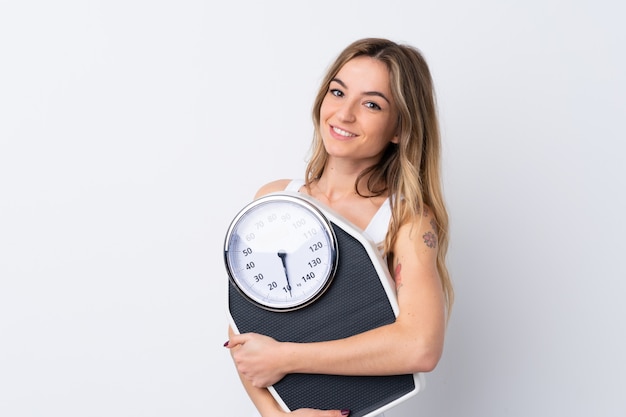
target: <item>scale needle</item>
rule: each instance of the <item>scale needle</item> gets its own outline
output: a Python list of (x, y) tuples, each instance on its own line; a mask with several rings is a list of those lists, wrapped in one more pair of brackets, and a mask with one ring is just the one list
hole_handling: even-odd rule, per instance
[(284, 271), (285, 271), (285, 275), (287, 282), (287, 289), (289, 292), (290, 296), (292, 296), (291, 291), (291, 287), (287, 270), (286, 263), (286, 258), (287, 254), (284, 250), (280, 250), (277, 254), (281, 259)]

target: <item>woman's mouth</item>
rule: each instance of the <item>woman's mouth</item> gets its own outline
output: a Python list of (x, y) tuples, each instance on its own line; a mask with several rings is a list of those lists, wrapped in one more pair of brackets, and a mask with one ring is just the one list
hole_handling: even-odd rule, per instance
[(357, 135), (339, 128), (335, 126), (331, 126), (332, 131), (338, 135), (347, 138), (349, 138), (357, 136)]

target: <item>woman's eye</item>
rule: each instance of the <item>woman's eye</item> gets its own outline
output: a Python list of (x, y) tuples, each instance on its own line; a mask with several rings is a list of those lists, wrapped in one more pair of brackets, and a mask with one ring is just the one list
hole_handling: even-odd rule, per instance
[(367, 108), (375, 110), (380, 110), (381, 108), (380, 106), (373, 102), (366, 102), (365, 105)]
[(343, 97), (343, 92), (341, 90), (335, 89), (330, 89), (329, 92), (333, 95), (337, 97)]

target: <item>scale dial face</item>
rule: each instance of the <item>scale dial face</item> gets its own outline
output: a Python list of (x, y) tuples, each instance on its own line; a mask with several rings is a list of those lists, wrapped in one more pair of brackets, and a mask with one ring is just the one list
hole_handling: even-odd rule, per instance
[(225, 242), (225, 263), (230, 280), (241, 293), (252, 302), (263, 308), (274, 311), (290, 311), (307, 306), (321, 296), (331, 283), (337, 266), (337, 244), (331, 224), (316, 206), (303, 198), (284, 194), (270, 194), (254, 201), (242, 209), (232, 222), (227, 232)]

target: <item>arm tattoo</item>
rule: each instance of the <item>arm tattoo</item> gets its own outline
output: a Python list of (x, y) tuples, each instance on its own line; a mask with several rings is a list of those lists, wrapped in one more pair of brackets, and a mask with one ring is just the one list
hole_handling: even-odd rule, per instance
[(398, 292), (402, 286), (402, 280), (400, 272), (401, 272), (401, 265), (399, 262), (395, 269), (394, 276), (394, 280), (396, 284), (396, 292)]
[(426, 232), (423, 236), (424, 242), (429, 248), (435, 248), (437, 245), (437, 237), (433, 232), (429, 231), (430, 232)]

